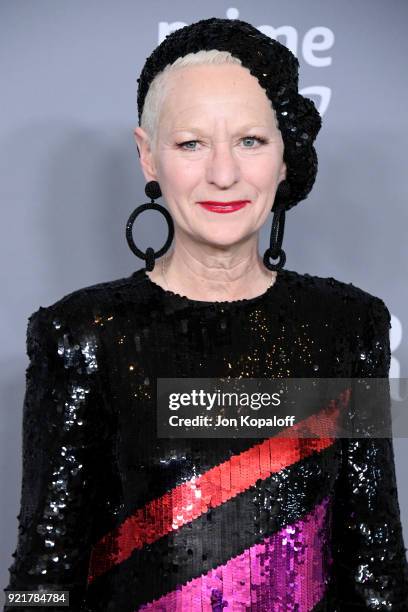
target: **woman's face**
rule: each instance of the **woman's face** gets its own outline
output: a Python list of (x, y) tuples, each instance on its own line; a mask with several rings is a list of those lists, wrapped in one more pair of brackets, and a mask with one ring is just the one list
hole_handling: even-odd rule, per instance
[[(253, 75), (244, 66), (230, 65), (202, 65), (183, 67), (171, 75), (167, 84), (158, 120), (156, 146), (152, 151), (146, 132), (139, 127), (135, 129), (135, 137), (140, 153), (140, 159), (146, 180), (157, 180), (174, 221), (176, 232), (183, 232), (191, 238), (213, 245), (226, 246), (237, 243), (256, 233), (266, 220), (271, 210), (279, 182), (286, 177), (286, 165), (283, 161), (284, 144), (270, 100)], [(248, 204), (233, 212), (222, 213), (209, 210), (198, 203), (203, 201), (228, 202), (248, 199)]]

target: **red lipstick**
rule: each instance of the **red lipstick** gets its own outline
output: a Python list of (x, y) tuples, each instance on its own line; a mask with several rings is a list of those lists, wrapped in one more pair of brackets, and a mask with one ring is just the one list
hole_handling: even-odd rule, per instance
[(233, 212), (242, 208), (251, 201), (249, 200), (238, 200), (234, 201), (223, 202), (213, 201), (203, 201), (197, 202), (204, 208), (212, 212), (221, 213), (228, 213)]

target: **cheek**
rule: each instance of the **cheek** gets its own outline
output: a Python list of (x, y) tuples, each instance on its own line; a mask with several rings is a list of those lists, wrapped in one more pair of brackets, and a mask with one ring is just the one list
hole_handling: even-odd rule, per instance
[(184, 203), (189, 201), (195, 185), (194, 180), (188, 170), (188, 167), (185, 162), (178, 159), (174, 154), (161, 157), (160, 162), (160, 166), (158, 166), (159, 174), (159, 181), (161, 185), (163, 195), (165, 201), (168, 206), (173, 217), (178, 223), (182, 223), (182, 219), (179, 212), (184, 208)]
[(185, 159), (182, 159), (173, 154), (163, 158), (160, 168), (160, 176), (165, 182), (169, 190), (173, 193), (188, 193), (200, 179), (202, 175), (202, 170), (199, 164), (195, 164), (187, 163)]
[(268, 156), (259, 156), (258, 158), (247, 162), (247, 163), (242, 166), (243, 172), (243, 176), (249, 182), (256, 186), (259, 191), (266, 191), (274, 189), (276, 186), (277, 178), (279, 174), (279, 166), (275, 158)]

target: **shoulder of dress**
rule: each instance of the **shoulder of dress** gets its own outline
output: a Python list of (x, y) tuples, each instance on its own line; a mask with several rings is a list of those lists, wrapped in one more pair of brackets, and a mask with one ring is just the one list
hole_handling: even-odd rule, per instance
[(68, 330), (73, 334), (79, 334), (97, 330), (98, 325), (102, 324), (105, 318), (113, 315), (119, 307), (131, 299), (133, 303), (137, 302), (138, 297), (143, 295), (140, 273), (138, 277), (131, 275), (79, 288), (61, 297), (47, 306), (41, 306), (28, 317), (28, 333), (46, 333), (47, 329), (63, 331)]
[(382, 298), (350, 282), (341, 281), (333, 277), (326, 277), (291, 271), (292, 278), (292, 282), (298, 284), (304, 294), (310, 297), (311, 301), (319, 300), (319, 303), (341, 307), (342, 309), (359, 318), (364, 318), (370, 313), (387, 318), (389, 318), (389, 312)]

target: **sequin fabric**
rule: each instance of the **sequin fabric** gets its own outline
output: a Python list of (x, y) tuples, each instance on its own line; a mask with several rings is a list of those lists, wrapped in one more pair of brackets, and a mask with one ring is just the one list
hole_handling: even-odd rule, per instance
[(23, 474), (18, 538), (7, 589), (69, 589), (71, 610), (83, 612), (192, 611), (348, 612), (353, 610), (408, 611), (408, 570), (400, 518), (392, 438), (351, 439), (330, 437), (315, 438), (221, 439), (158, 439), (156, 433), (156, 381), (158, 377), (325, 377), (388, 377), (390, 313), (382, 300), (353, 285), (284, 269), (279, 271), (274, 285), (256, 298), (223, 302), (196, 301), (164, 289), (152, 282), (143, 267), (128, 277), (80, 289), (30, 315), (27, 331), (28, 368), (23, 417)]
[[(166, 36), (147, 59), (138, 79), (138, 91), (137, 96), (139, 125), (145, 100), (150, 85), (155, 76), (180, 57), (203, 50), (217, 49), (221, 51), (228, 51), (234, 56), (256, 77), (272, 103), (284, 143), (284, 160), (287, 166), (286, 180), (290, 186), (290, 191), (279, 204), (288, 210), (302, 200), (306, 199), (312, 188), (317, 174), (318, 162), (316, 151), (313, 143), (321, 127), (321, 117), (313, 101), (298, 92), (298, 78), (299, 62), (297, 58), (285, 45), (263, 33), (249, 23), (236, 19), (223, 19), (211, 17), (180, 28)], [(275, 208), (279, 198), (279, 192), (275, 201)]]

